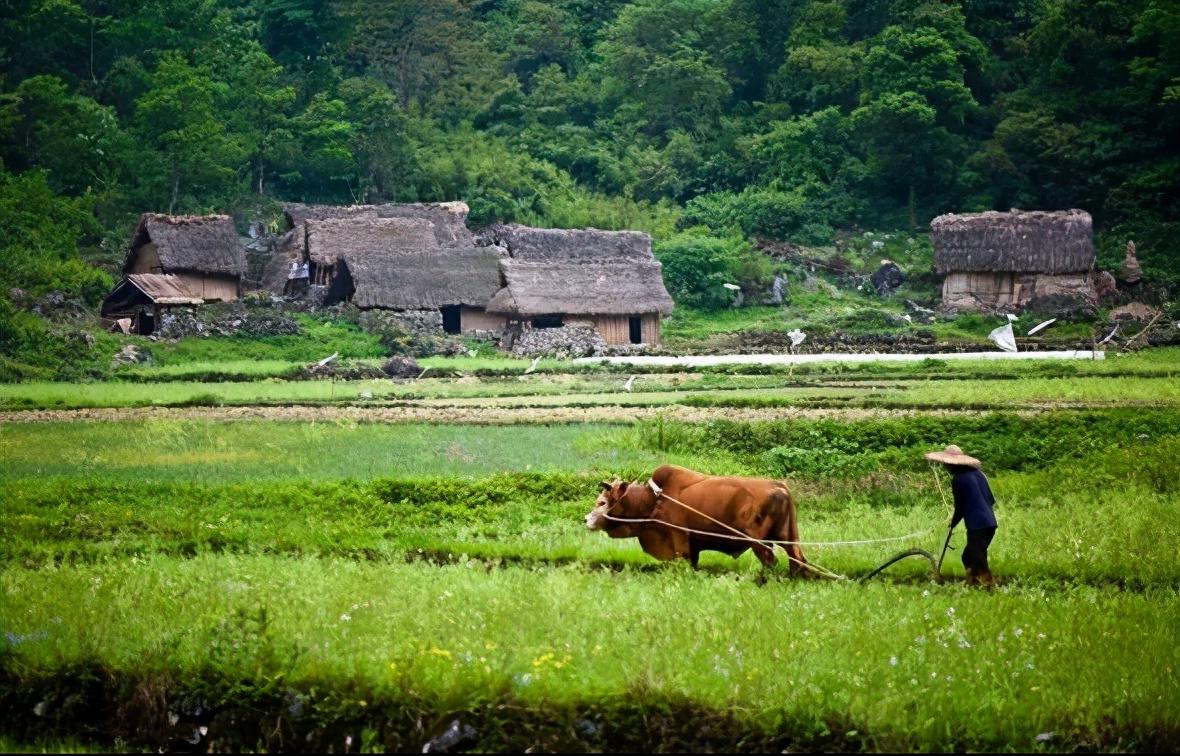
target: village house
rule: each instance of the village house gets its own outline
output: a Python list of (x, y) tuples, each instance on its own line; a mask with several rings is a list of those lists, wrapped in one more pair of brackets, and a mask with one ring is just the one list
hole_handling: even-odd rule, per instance
[(194, 216), (171, 216), (149, 213), (142, 216), (132, 237), (123, 267), (124, 278), (103, 301), (102, 316), (116, 320), (129, 318), (136, 333), (151, 334), (162, 308), (195, 305), (211, 302), (237, 300), (241, 294), (241, 279), (246, 270), (245, 251), (230, 218), (224, 215)]
[(413, 328), (429, 328), (452, 334), (503, 330), (504, 317), (490, 317), (484, 309), (500, 284), (497, 249), (457, 243), (439, 244), (436, 224), (419, 217), (356, 217), (306, 221), (308, 257), (314, 270), (332, 269), (323, 302), (329, 305), (348, 300), (361, 309), (378, 309), (394, 311)]
[(931, 222), (931, 240), (934, 246), (936, 271), (945, 275), (942, 287), (942, 310), (949, 312), (1020, 309), (1039, 302), (1055, 301), (1086, 305), (1096, 304), (1092, 275), (1095, 256), (1092, 239), (1092, 219), (1087, 212), (1077, 209), (1065, 211), (1020, 211), (941, 215)]
[(288, 205), (283, 209), (290, 229), (280, 242), (268, 288), (277, 293), (290, 293), (287, 270), (295, 271), (302, 264), (309, 286), (318, 287), (326, 305), (350, 300), (360, 308), (394, 312), (412, 328), (454, 333), (519, 331), (581, 324), (596, 329), (608, 344), (659, 344), (661, 316), (670, 312), (673, 304), (662, 281), (662, 267), (652, 254), (650, 236), (640, 232), (585, 230), (538, 229), (515, 225), (496, 225), (474, 236), (466, 225), (468, 206), (461, 202), (342, 206)]
[(652, 254), (649, 234), (627, 231), (542, 229), (513, 225), (491, 227), (481, 235), (484, 242), (502, 249), (507, 254), (498, 260), (502, 285), (487, 305), (488, 314), (507, 317), (509, 329), (549, 328), (580, 324), (596, 329), (608, 344), (658, 344), (660, 340), (660, 317), (672, 311), (673, 303), (662, 281), (662, 267)]

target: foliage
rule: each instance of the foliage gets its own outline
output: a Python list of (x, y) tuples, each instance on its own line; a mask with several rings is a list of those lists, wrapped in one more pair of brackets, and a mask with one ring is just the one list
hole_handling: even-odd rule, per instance
[(770, 289), (774, 275), (772, 266), (763, 255), (755, 253), (749, 244), (740, 237), (717, 238), (699, 229), (679, 234), (655, 245), (655, 254), (662, 264), (664, 281), (674, 300), (684, 305), (705, 310), (716, 310), (734, 303), (735, 291), (724, 286), (730, 284), (740, 287), (744, 296), (756, 301)]
[[(465, 0), (398, 0), (378, 7), (353, 0), (210, 0), (99, 4), (65, 1), (13, 5), (2, 36), (5, 76), (0, 83), (1, 285), (96, 300), (114, 272), (139, 212), (231, 212), (242, 222), (273, 213), (278, 202), (468, 201), (473, 226), (502, 220), (561, 227), (635, 228), (651, 232), (661, 245), (681, 305), (718, 309), (727, 303), (714, 284), (728, 275), (754, 300), (771, 272), (733, 240), (756, 235), (825, 246), (865, 227), (919, 230), (937, 213), (955, 210), (1082, 207), (1094, 215), (1100, 267), (1116, 267), (1127, 239), (1135, 239), (1147, 279), (1170, 286), (1179, 281), (1180, 54), (1176, 43), (1180, 9), (1165, 0), (1094, 4), (1080, 0), (1022, 3), (1010, 14), (995, 4), (867, 3), (844, 0), (630, 0), (472, 3)], [(50, 366), (23, 346), (25, 366)], [(929, 275), (929, 261), (916, 259), (910, 275)]]

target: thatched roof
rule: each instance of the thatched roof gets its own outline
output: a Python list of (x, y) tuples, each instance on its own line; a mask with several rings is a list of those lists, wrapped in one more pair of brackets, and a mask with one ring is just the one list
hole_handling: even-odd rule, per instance
[(594, 229), (544, 229), (508, 224), (492, 226), (481, 232), (478, 243), (499, 245), (507, 249), (512, 259), (533, 262), (575, 263), (596, 263), (628, 261), (652, 261), (651, 238), (647, 233), (628, 231), (605, 231)]
[(500, 267), (505, 286), (498, 291), (486, 307), (489, 312), (528, 317), (547, 314), (577, 314), (630, 315), (655, 312), (666, 314), (672, 312), (673, 302), (662, 283), (662, 265), (656, 260), (613, 262), (599, 264), (538, 262), (513, 259), (501, 259)]
[(340, 219), (409, 218), (432, 222), (436, 243), (445, 246), (470, 246), (474, 241), (465, 224), (469, 209), (462, 201), (436, 203), (391, 203), (372, 205), (335, 206), (329, 205), (310, 205), (295, 203), (284, 205), (284, 214), (292, 228), (309, 221)]
[(936, 270), (940, 273), (959, 272), (1028, 272), (1051, 273), (1083, 272), (1092, 269), (1095, 258), (1092, 240), (1092, 219), (1087, 212), (1077, 209), (1066, 211), (1034, 211), (988, 212), (972, 214), (948, 214), (937, 217), (931, 223), (931, 239), (934, 246)]
[(441, 258), (450, 250), (444, 250), (437, 244), (434, 224), (428, 220), (416, 218), (381, 218), (370, 216), (354, 216), (320, 220), (305, 220), (307, 254), (310, 261), (320, 265), (332, 265), (340, 257), (346, 256), (353, 260), (375, 253), (436, 251)]
[(166, 272), (191, 271), (242, 276), (246, 271), (245, 251), (229, 216), (223, 215), (193, 216), (176, 216), (149, 213), (143, 214), (133, 235), (124, 267), (124, 272), (132, 270), (137, 249), (147, 243), (156, 244), (162, 269)]
[(375, 206), (369, 205), (338, 206), (332, 205), (313, 205), (297, 203), (291, 203), (283, 205), (283, 212), (291, 228), (298, 226), (308, 220), (325, 220), (339, 218), (362, 217), (376, 217)]
[(338, 301), (351, 295), (352, 301), (361, 308), (412, 309), (432, 309), (449, 305), (484, 307), (500, 285), (499, 257), (492, 249), (469, 247), (464, 249), (441, 250), (437, 248), (427, 252), (400, 252), (382, 251), (356, 256), (345, 255), (338, 258), (340, 269), (329, 296), (331, 301)]

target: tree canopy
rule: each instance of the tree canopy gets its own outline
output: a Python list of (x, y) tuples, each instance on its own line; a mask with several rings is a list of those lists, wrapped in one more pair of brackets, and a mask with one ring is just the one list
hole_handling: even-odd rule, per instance
[[(9, 198), (18, 189), (43, 196), (46, 213), (81, 207), (95, 223), (81, 249), (90, 261), (110, 265), (139, 212), (226, 212), (242, 219), (270, 212), (283, 201), (346, 202), (467, 200), (475, 223), (513, 220), (538, 224), (644, 228), (664, 238), (699, 224), (721, 238), (752, 234), (823, 243), (839, 228), (923, 227), (935, 214), (951, 211), (1084, 208), (1095, 217), (1101, 258), (1110, 265), (1129, 237), (1136, 240), (1148, 275), (1180, 281), (1180, 6), (1172, 0), (976, 0), (960, 3), (919, 0), (398, 0), (378, 4), (348, 0), (15, 0), (0, 27), (0, 175)], [(63, 237), (23, 251), (61, 259), (60, 245), (76, 243), (81, 225), (48, 218)], [(681, 240), (679, 246), (701, 256), (718, 246)], [(24, 215), (4, 225), (28, 228)]]

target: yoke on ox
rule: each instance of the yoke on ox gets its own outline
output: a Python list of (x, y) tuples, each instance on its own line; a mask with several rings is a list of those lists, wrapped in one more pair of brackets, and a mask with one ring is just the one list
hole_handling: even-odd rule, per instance
[(614, 538), (637, 537), (645, 553), (661, 560), (687, 558), (695, 569), (701, 550), (720, 551), (736, 558), (750, 548), (767, 567), (775, 565), (776, 559), (772, 546), (758, 541), (784, 541), (792, 575), (802, 573), (806, 562), (800, 546), (795, 506), (786, 485), (779, 481), (757, 478), (709, 476), (679, 466), (665, 465), (654, 470), (649, 485), (618, 480), (603, 483), (594, 508), (586, 517), (586, 526), (592, 530), (602, 530)]

